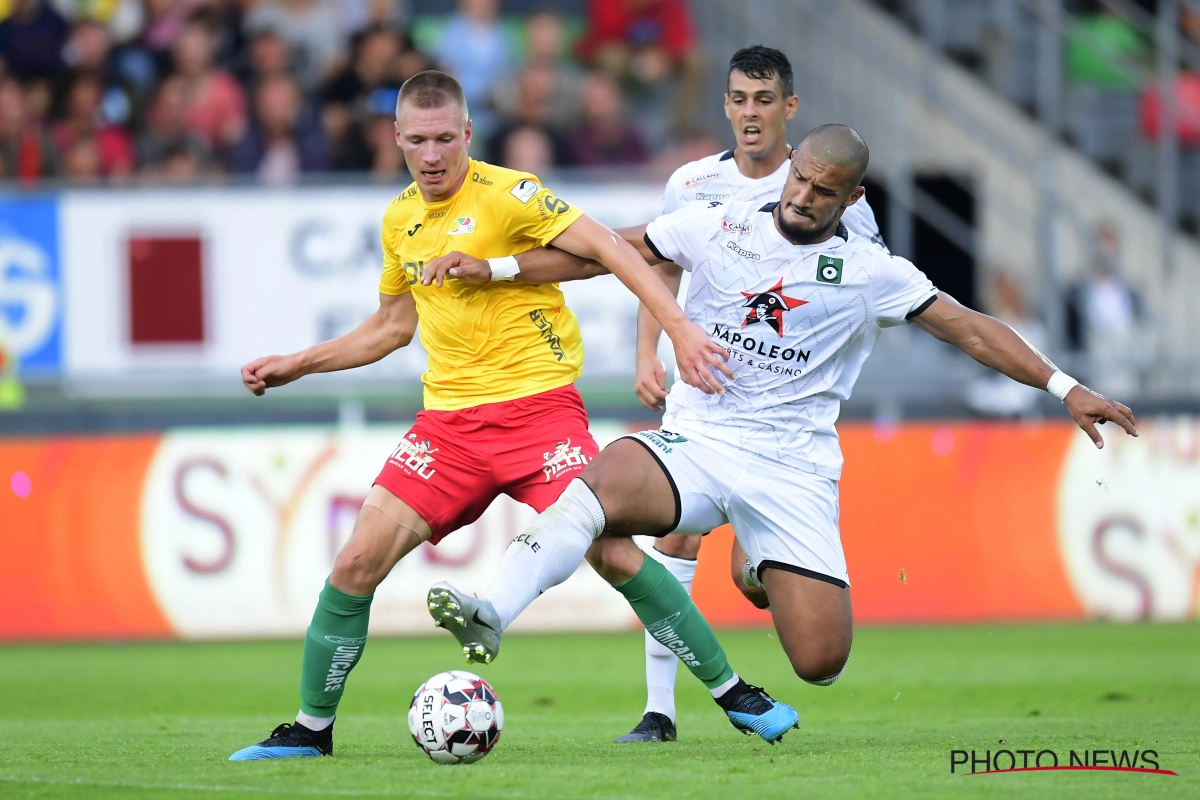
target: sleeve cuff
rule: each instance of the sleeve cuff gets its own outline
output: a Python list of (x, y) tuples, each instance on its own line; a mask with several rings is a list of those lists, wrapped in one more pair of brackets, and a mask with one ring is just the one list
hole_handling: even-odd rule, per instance
[(651, 239), (647, 230), (643, 237), (644, 242), (656, 258), (662, 261), (672, 261), (663, 255)]
[(935, 293), (924, 301), (905, 316), (905, 321), (910, 321), (921, 315), (926, 310), (930, 307), (937, 298), (939, 294)]

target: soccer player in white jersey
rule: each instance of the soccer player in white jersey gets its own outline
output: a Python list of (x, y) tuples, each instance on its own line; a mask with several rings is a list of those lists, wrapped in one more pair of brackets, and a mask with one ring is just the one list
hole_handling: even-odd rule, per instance
[[(736, 147), (695, 161), (677, 169), (665, 185), (662, 213), (669, 214), (688, 206), (712, 207), (739, 201), (762, 205), (778, 199), (788, 174), (791, 146), (787, 143), (786, 124), (797, 111), (798, 99), (793, 92), (793, 72), (788, 58), (779, 50), (758, 45), (736, 51), (728, 64), (724, 111), (731, 124)], [(618, 743), (676, 740), (674, 688), (679, 659), (648, 632), (645, 637), (647, 701), (642, 718), (631, 732), (617, 739)], [(638, 398), (649, 409), (661, 411), (667, 394), (665, 367), (656, 355), (662, 328), (644, 308), (639, 308), (635, 387)], [(697, 566), (702, 537), (682, 534), (670, 534), (659, 539), (648, 553), (665, 566), (690, 593)], [(751, 571), (745, 554), (736, 539), (731, 552), (731, 575), (736, 586), (756, 607), (767, 608), (769, 600)], [(851, 232), (883, 246), (878, 224), (864, 195), (844, 210), (842, 220)], [(684, 270), (674, 263), (664, 262), (658, 269), (669, 289), (678, 296)]]
[[(1130, 408), (1093, 392), (1060, 371), (1003, 322), (964, 307), (937, 289), (911, 264), (848, 232), (840, 217), (859, 196), (869, 154), (861, 138), (849, 127), (828, 124), (809, 133), (793, 154), (780, 200), (760, 206), (742, 201), (716, 208), (687, 207), (641, 228), (619, 231), (650, 262), (671, 261), (693, 274), (684, 313), (727, 349), (736, 377), (713, 396), (677, 382), (669, 394), (662, 429), (633, 434), (608, 445), (547, 511), (511, 543), (483, 599), (473, 598), (445, 583), (432, 586), (428, 600), (436, 621), (451, 613), (463, 622), (447, 626), (476, 660), (489, 661), (498, 653), (501, 631), (541, 593), (570, 577), (583, 555), (629, 601), (648, 631), (688, 662), (697, 611), (675, 578), (628, 539), (630, 535), (697, 534), (729, 521), (768, 593), (775, 630), (796, 674), (810, 684), (829, 686), (840, 676), (851, 651), (852, 617), (848, 575), (838, 529), (841, 454), (834, 422), (882, 328), (911, 322), (1010, 378), (1054, 394), (1099, 448), (1104, 444), (1096, 426), (1110, 420), (1135, 437), (1136, 424)], [(562, 272), (577, 268), (570, 259), (561, 259)], [(644, 599), (653, 594), (661, 600), (648, 609)]]
[[(794, 95), (792, 66), (783, 52), (757, 44), (737, 51), (728, 63), (724, 111), (731, 124), (736, 147), (683, 165), (672, 174), (664, 190), (663, 211), (666, 215), (688, 206), (711, 207), (744, 200), (759, 205), (778, 199), (788, 174), (791, 148), (787, 140), (786, 124), (797, 112), (798, 98)], [(631, 732), (617, 739), (618, 743), (676, 740), (674, 688), (678, 664), (677, 656), (647, 633), (645, 638), (647, 701), (642, 718)], [(663, 329), (644, 307), (639, 306), (635, 390), (640, 401), (649, 409), (660, 411), (667, 394), (665, 369), (656, 352)], [(700, 536), (672, 534), (659, 538), (649, 554), (664, 565), (690, 594), (701, 543)], [(767, 608), (769, 601), (736, 539), (730, 553), (731, 577), (740, 591), (758, 608)], [(844, 210), (842, 220), (851, 232), (883, 246), (878, 224), (864, 195)], [(429, 263), (426, 281), (436, 279), (439, 269), (457, 268), (454, 278), (468, 279), (466, 260), (457, 252)], [(657, 270), (672, 293), (678, 296), (684, 270), (672, 262), (664, 262)], [(580, 271), (563, 276), (563, 280), (594, 276), (581, 263)], [(518, 281), (536, 276), (537, 265), (525, 265)], [(490, 268), (476, 261), (479, 280), (490, 279)]]

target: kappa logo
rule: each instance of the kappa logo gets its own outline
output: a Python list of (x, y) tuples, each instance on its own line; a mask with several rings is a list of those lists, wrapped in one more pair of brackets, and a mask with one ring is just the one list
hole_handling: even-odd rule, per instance
[(544, 453), (545, 462), (543, 469), (547, 482), (551, 481), (564, 471), (585, 466), (589, 462), (589, 458), (581, 452), (581, 446), (572, 447), (570, 439), (565, 442), (558, 442), (553, 452)]
[(729, 198), (729, 194), (725, 193), (711, 193), (697, 192), (695, 196), (698, 201), (723, 201)]
[(748, 221), (733, 221), (723, 217), (722, 220), (722, 229), (727, 233), (736, 233), (740, 236), (745, 236), (750, 234), (753, 229), (752, 223)]
[(761, 259), (760, 255), (739, 246), (735, 240), (729, 240), (725, 247), (744, 259), (757, 260)]
[(782, 338), (783, 334), (783, 315), (788, 311), (808, 303), (808, 301), (789, 297), (783, 294), (783, 281), (782, 276), (771, 288), (762, 292), (741, 292), (747, 299), (743, 306), (750, 309), (742, 323), (742, 326), (764, 322)]
[(523, 204), (528, 203), (541, 188), (535, 181), (527, 179), (523, 179), (510, 190), (511, 194)]
[(430, 464), (435, 460), (432, 454), (438, 450), (431, 447), (429, 440), (418, 441), (416, 433), (409, 433), (406, 438), (401, 440), (390, 458), (401, 466), (415, 473), (425, 480), (429, 480), (436, 474), (436, 470), (430, 468)]
[(696, 176), (685, 179), (683, 187), (688, 188), (705, 183), (714, 179), (720, 175), (720, 171), (718, 171)]
[(460, 217), (455, 219), (456, 227), (447, 234), (451, 236), (474, 233), (475, 227), (475, 220), (470, 216)]

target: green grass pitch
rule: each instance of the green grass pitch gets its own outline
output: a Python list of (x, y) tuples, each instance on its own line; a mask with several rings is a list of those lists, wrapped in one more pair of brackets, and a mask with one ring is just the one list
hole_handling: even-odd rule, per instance
[[(833, 688), (814, 688), (794, 679), (773, 636), (764, 630), (721, 633), (736, 669), (799, 708), (803, 726), (775, 747), (737, 735), (700, 685), (682, 669), (679, 680), (679, 743), (620, 747), (611, 742), (638, 721), (644, 700), (641, 634), (508, 637), (498, 663), (477, 669), (494, 684), (506, 708), (506, 730), (495, 752), (476, 765), (448, 767), (433, 764), (413, 745), (405, 724), (410, 695), (425, 677), (464, 664), (449, 637), (372, 640), (351, 681), (339, 716), (335, 758), (279, 762), (227, 763), (229, 752), (259, 739), (295, 712), (299, 642), (18, 646), (0, 648), (0, 798), (86, 798), (415, 797), (444, 798), (793, 798), (994, 797), (1051, 798), (1200, 797), (1200, 625), (1090, 625), (861, 628), (846, 675)], [(1050, 772), (968, 776), (949, 774), (950, 750), (969, 749), (1155, 749), (1161, 766), (1181, 776), (1102, 772)]]

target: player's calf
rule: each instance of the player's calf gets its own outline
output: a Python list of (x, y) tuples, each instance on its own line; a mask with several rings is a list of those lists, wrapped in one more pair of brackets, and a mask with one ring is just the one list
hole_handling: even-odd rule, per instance
[(830, 581), (799, 574), (785, 569), (768, 567), (760, 577), (771, 600), (771, 611), (777, 633), (795, 673), (801, 679), (813, 685), (829, 685), (839, 677), (849, 657), (853, 638), (852, 615), (849, 588)]

